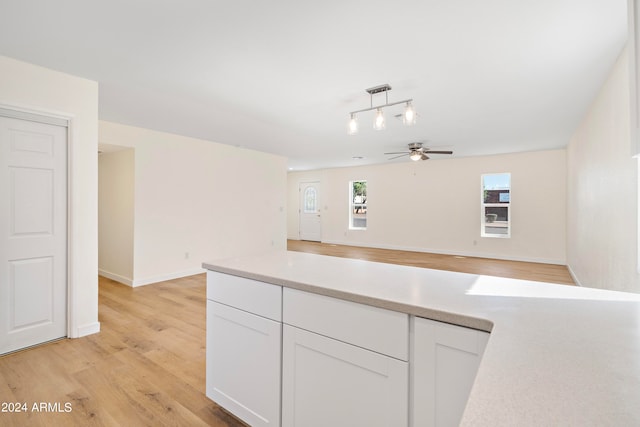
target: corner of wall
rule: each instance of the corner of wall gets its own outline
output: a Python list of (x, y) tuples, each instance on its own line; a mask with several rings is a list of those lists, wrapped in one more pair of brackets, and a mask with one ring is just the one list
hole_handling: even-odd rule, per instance
[(640, 281), (637, 268), (638, 242), (637, 238), (638, 222), (638, 165), (632, 158), (631, 129), (632, 112), (630, 99), (633, 83), (629, 72), (631, 55), (626, 46), (620, 54), (581, 122), (574, 132), (567, 147), (567, 265), (571, 275), (579, 286), (640, 293)]
[(98, 270), (98, 275), (123, 284), (133, 287), (133, 279), (128, 277), (126, 277), (110, 272), (101, 269)]
[(90, 335), (95, 334), (100, 332), (101, 325), (100, 322), (96, 322), (88, 324), (79, 326), (78, 327), (76, 333), (76, 335), (71, 337), (72, 338), (79, 338)]

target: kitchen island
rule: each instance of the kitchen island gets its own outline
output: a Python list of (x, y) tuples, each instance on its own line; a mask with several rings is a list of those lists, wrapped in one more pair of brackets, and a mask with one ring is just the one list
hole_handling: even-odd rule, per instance
[[(402, 266), (295, 252), (278, 251), (259, 255), (207, 262), (202, 266), (210, 271), (278, 287), (293, 301), (299, 301), (297, 292), (331, 300), (317, 300), (319, 305), (337, 300), (408, 316), (411, 321), (425, 319), (490, 333), (488, 344), (479, 351), (481, 358), (460, 424), (469, 426), (524, 425), (640, 425), (640, 295), (576, 287)], [(407, 372), (411, 377), (416, 357), (412, 358), (414, 329), (410, 326), (408, 342), (392, 348), (407, 346), (408, 357), (385, 350), (372, 349), (408, 364)], [(398, 425), (414, 424), (414, 411), (418, 405), (411, 395), (415, 385), (410, 381), (406, 424), (404, 418)], [(285, 398), (283, 393), (283, 425), (287, 424)], [(366, 349), (376, 345), (355, 343)], [(326, 312), (326, 317), (334, 317), (332, 308)], [(273, 320), (287, 324), (286, 317)]]

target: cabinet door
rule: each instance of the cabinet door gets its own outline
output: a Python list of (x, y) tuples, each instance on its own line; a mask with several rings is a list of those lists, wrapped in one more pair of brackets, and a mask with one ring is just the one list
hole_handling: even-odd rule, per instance
[(414, 318), (413, 326), (414, 330), (411, 360), (412, 366), (412, 400), (411, 405), (412, 425), (417, 427), (440, 426), (459, 426), (477, 371), (480, 361), (489, 337), (489, 333), (421, 318)]
[(252, 426), (280, 426), (281, 340), (282, 334), (281, 323), (208, 300), (207, 302), (206, 395), (224, 408)]
[(343, 426), (347, 427), (360, 426), (374, 427), (378, 426), (395, 427), (408, 425), (408, 363), (336, 340), (290, 326), (283, 325), (283, 377), (282, 426), (310, 427)]

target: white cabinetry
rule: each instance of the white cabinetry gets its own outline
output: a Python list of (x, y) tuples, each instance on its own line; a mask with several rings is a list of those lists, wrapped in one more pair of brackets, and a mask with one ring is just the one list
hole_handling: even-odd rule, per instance
[[(332, 426), (378, 426), (395, 427), (408, 425), (408, 315), (318, 295), (285, 288), (283, 294), (283, 372), (282, 395), (282, 425), (286, 427), (293, 426), (317, 427)], [(401, 359), (389, 355), (400, 355)]]
[(209, 271), (207, 275), (207, 302), (206, 395), (239, 418), (253, 426), (280, 426), (281, 352), (282, 325), (280, 321), (282, 292), (281, 287)]
[(413, 321), (412, 363), (411, 374), (412, 384), (411, 413), (412, 425), (417, 427), (442, 426), (458, 426), (460, 421), (480, 363), (481, 358), (489, 338), (489, 333), (416, 317)]
[(210, 271), (207, 275), (207, 333), (206, 395), (224, 408), (252, 426), (318, 427), (335, 426), (400, 427), (457, 426), (462, 416), (489, 334), (484, 332), (434, 321), (376, 307)]

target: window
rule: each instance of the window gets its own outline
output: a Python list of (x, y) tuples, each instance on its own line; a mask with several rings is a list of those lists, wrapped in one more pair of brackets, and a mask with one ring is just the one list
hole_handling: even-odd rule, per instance
[(481, 237), (501, 237), (506, 238), (510, 237), (510, 173), (502, 173), (498, 174), (488, 174), (482, 175), (481, 215)]
[(350, 181), (350, 204), (349, 225), (349, 229), (357, 229), (366, 230), (367, 222), (366, 216), (367, 214), (367, 181)]
[(304, 213), (315, 213), (318, 211), (317, 206), (317, 192), (316, 188), (312, 186), (308, 186), (305, 190), (304, 194), (304, 198), (303, 209)]

